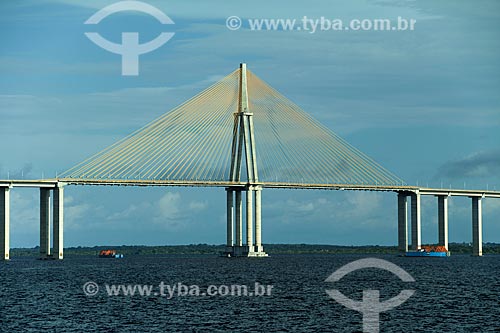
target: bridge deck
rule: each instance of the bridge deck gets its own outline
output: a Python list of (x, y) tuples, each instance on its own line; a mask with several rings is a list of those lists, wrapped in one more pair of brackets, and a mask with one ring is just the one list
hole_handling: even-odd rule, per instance
[(60, 183), (59, 181), (52, 179), (48, 180), (0, 180), (0, 188), (3, 187), (10, 187), (8, 188), (16, 187), (24, 187), (45, 188), (53, 188), (57, 187), (58, 183)]
[[(109, 180), (65, 179), (43, 179), (41, 180), (0, 180), (0, 187), (20, 187), (53, 188), (59, 184), (66, 185), (108, 186), (169, 186), (192, 187), (235, 187), (246, 188), (249, 184), (244, 182), (216, 181), (183, 181), (161, 180)], [(278, 182), (274, 183), (265, 182), (267, 183), (253, 183), (252, 186), (260, 186), (264, 188), (287, 189), (303, 189), (336, 190), (369, 191), (394, 192), (418, 192), (422, 195), (443, 195), (452, 196), (483, 197), (500, 198), (500, 191), (484, 190), (450, 189), (430, 188), (405, 185), (397, 186), (373, 185), (333, 184), (314, 184), (282, 183)]]

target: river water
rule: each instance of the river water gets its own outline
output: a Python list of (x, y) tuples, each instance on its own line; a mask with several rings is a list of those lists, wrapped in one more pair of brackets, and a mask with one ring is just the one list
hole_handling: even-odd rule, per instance
[[(362, 300), (363, 290), (380, 290), (381, 302), (399, 294), (402, 289), (416, 290), (414, 295), (401, 305), (380, 314), (380, 332), (500, 332), (500, 256), (491, 255), (478, 258), (459, 254), (448, 258), (404, 258), (391, 255), (382, 256), (360, 255), (274, 255), (267, 258), (222, 258), (210, 255), (165, 256), (130, 256), (123, 259), (103, 259), (79, 256), (68, 257), (62, 261), (41, 261), (30, 258), (14, 258), (9, 262), (0, 262), (0, 331), (6, 332), (363, 332), (362, 314), (337, 303), (326, 294), (326, 289), (337, 289), (353, 300)], [(324, 282), (326, 278), (343, 265), (359, 259), (374, 257), (387, 260), (403, 268), (414, 278), (416, 282), (402, 282), (398, 277), (387, 271), (371, 268), (354, 271), (335, 283)], [(108, 295), (109, 288), (129, 285), (152, 285), (150, 296), (141, 295), (137, 292), (133, 295)], [(259, 296), (227, 295), (231, 285), (245, 285), (254, 295), (257, 282)], [(210, 286), (212, 292), (217, 295), (206, 295)], [(271, 286), (262, 296), (262, 289)], [(186, 295), (186, 288), (193, 294)]]

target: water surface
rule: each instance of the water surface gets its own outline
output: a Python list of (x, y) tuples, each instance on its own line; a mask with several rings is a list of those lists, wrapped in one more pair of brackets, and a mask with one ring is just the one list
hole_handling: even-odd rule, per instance
[[(413, 289), (417, 292), (404, 304), (381, 315), (381, 332), (500, 332), (500, 256), (487, 256), (480, 258), (458, 255), (447, 258), (403, 258), (394, 256), (350, 255), (275, 255), (268, 258), (221, 258), (210, 255), (172, 256), (132, 256), (122, 259), (103, 259), (77, 256), (69, 257), (62, 261), (40, 261), (29, 258), (14, 258), (9, 262), (0, 262), (0, 331), (5, 332), (37, 332), (46, 331), (69, 332), (356, 332), (362, 332), (362, 314), (346, 308), (329, 298), (325, 289), (338, 289), (351, 298), (361, 300), (364, 289), (379, 289), (382, 300), (395, 296), (403, 289)], [(201, 289), (214, 285), (242, 284), (253, 288), (255, 282), (273, 286), (271, 295), (258, 297), (230, 296), (175, 296), (171, 299), (159, 296), (107, 296), (104, 284), (136, 284), (157, 286), (162, 281), (166, 284), (199, 285)], [(402, 267), (415, 278), (416, 283), (404, 283), (390, 273), (376, 269), (365, 269), (351, 273), (335, 284), (323, 282), (328, 276), (343, 265), (356, 259), (376, 257), (388, 260)], [(88, 280), (97, 283), (101, 289), (94, 297), (86, 296), (82, 287)]]

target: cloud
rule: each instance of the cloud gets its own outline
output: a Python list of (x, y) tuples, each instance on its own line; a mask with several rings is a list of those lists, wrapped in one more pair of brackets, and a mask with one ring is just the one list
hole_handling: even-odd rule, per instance
[(304, 212), (306, 212), (314, 210), (314, 204), (311, 202), (307, 203), (305, 203), (298, 206), (296, 207), (297, 211)]
[(498, 215), (500, 212), (500, 200), (499, 200), (495, 198), (488, 198), (484, 200), (483, 205), (483, 210), (489, 214), (491, 216), (498, 216)]
[[(331, 1), (327, 0), (316, 1), (314, 6), (304, 10), (303, 4), (299, 2), (278, 2), (271, 6), (267, 1), (262, 0), (254, 1), (250, 3), (229, 3), (223, 0), (218, 0), (207, 2), (201, 2), (196, 5), (198, 10), (194, 10), (191, 3), (183, 1), (172, 1), (166, 2), (162, 0), (149, 0), (148, 3), (163, 11), (175, 20), (179, 17), (182, 17), (210, 19), (225, 18), (230, 15), (238, 15), (242, 17), (295, 17), (300, 18), (306, 14), (310, 16), (317, 16), (326, 15), (332, 12), (331, 5)], [(340, 6), (335, 6), (336, 15), (352, 15), (354, 11), (362, 12), (363, 17), (374, 17), (383, 10), (390, 15), (397, 15), (417, 17), (422, 19), (429, 14), (421, 13), (416, 6), (400, 5), (388, 2), (375, 3), (367, 0), (359, 0), (352, 2), (345, 2)], [(88, 0), (84, 1), (64, 0), (43, 0), (47, 4), (56, 4), (93, 9), (97, 10), (115, 2), (114, 0)]]
[(199, 211), (204, 210), (208, 207), (208, 203), (205, 201), (193, 201), (189, 203), (189, 209), (195, 211)]
[(152, 205), (148, 202), (144, 202), (142, 203), (137, 205), (133, 204), (121, 211), (112, 214), (106, 219), (109, 221), (120, 221), (134, 218), (139, 220), (142, 216), (143, 217), (145, 212), (151, 209)]
[(37, 203), (37, 193), (34, 191), (27, 192), (27, 190), (17, 189), (18, 188), (11, 190), (11, 222), (13, 231), (22, 230), (26, 233), (39, 229), (39, 206)]
[(327, 197), (322, 196), (317, 198), (304, 200), (290, 199), (282, 201), (277, 201), (264, 205), (265, 214), (274, 218), (281, 223), (289, 224), (309, 222), (312, 223), (323, 223), (330, 224), (333, 220), (353, 222), (363, 224), (386, 223), (382, 218), (378, 221), (383, 202), (383, 194), (372, 192), (353, 192), (349, 191), (344, 193), (333, 193)]
[(119, 228), (123, 230), (137, 230), (137, 226), (141, 225), (151, 230), (178, 229), (190, 228), (190, 221), (194, 221), (197, 214), (205, 210), (209, 205), (207, 201), (185, 200), (181, 192), (167, 192), (155, 198), (138, 200), (120, 200), (111, 206), (110, 203), (94, 208), (93, 204), (72, 204), (76, 201), (71, 197), (66, 202), (68, 217), (71, 221), (71, 225), (76, 225), (81, 219), (85, 218), (86, 225), (95, 228), (103, 228), (114, 229)]
[(75, 196), (67, 194), (68, 190), (66, 189), (64, 199), (64, 210), (65, 228), (69, 230), (75, 230), (90, 229), (101, 226), (105, 215), (107, 213), (103, 205), (95, 202), (91, 203), (88, 202), (87, 198), (79, 195)]
[(347, 202), (344, 206), (348, 212), (349, 216), (353, 216), (359, 218), (372, 218), (375, 212), (381, 208), (382, 204), (382, 195), (377, 192), (355, 192), (350, 194), (349, 192)]
[(181, 206), (181, 197), (180, 193), (167, 192), (156, 201), (145, 201), (131, 204), (119, 211), (109, 214), (106, 220), (111, 223), (119, 222), (121, 225), (146, 221), (153, 221), (155, 224), (163, 226), (178, 226), (178, 220), (183, 219), (182, 212), (183, 210)]
[(158, 204), (160, 216), (169, 219), (174, 219), (178, 217), (180, 211), (179, 207), (180, 197), (180, 193), (174, 193), (168, 192), (159, 200)]
[(83, 226), (79, 222), (90, 217), (89, 212), (93, 210), (93, 208), (90, 204), (84, 203), (71, 205), (67, 203), (65, 198), (65, 215), (66, 227), (71, 229), (72, 228), (77, 229)]
[(465, 157), (464, 158), (446, 162), (440, 168), (435, 178), (454, 179), (464, 179), (469, 177), (478, 178), (486, 178), (496, 176), (500, 173), (500, 150), (489, 150), (475, 153)]
[[(497, 3), (477, 7), (473, 2), (454, 5), (432, 2), (378, 1), (359, 0), (332, 7), (330, 0), (322, 0), (309, 7), (299, 2), (277, 2), (227, 3), (220, 0), (201, 3), (194, 8), (190, 2), (149, 0), (177, 23), (169, 28), (176, 33), (175, 38), (157, 51), (141, 57), (139, 78), (120, 77), (120, 58), (97, 47), (82, 34), (87, 28), (82, 23), (94, 12), (116, 0), (43, 0), (34, 2), (3, 2), (1, 13), (4, 39), (0, 67), (4, 77), (0, 99), (0, 130), (6, 139), (0, 142), (0, 150), (4, 156), (2, 176), (9, 170), (19, 174), (27, 155), (39, 170), (29, 171), (37, 178), (45, 169), (45, 176), (63, 170), (152, 120), (193, 95), (219, 77), (213, 75), (230, 73), (244, 59), (251, 70), (338, 134), (366, 133), (369, 128), (418, 128), (418, 135), (383, 135), (401, 143), (418, 142), (434, 164), (426, 175), (435, 174), (435, 166), (464, 150), (463, 145), (473, 142), (487, 150), (497, 142), (494, 128), (499, 126), (498, 61)], [(123, 226), (135, 230), (143, 230), (147, 224), (154, 230), (183, 225), (201, 214), (208, 216), (216, 211), (218, 220), (224, 204), (213, 210), (201, 197), (197, 202), (185, 192), (160, 194), (148, 201), (144, 198), (128, 203), (129, 189), (112, 199), (111, 207), (98, 206), (107, 194), (86, 199), (93, 204), (84, 204), (77, 195), (67, 203), (66, 215), (70, 225), (81, 222), (81, 229), (96, 231)], [(331, 196), (324, 193), (305, 197), (288, 192), (272, 203), (265, 202), (264, 219), (270, 217), (281, 223), (322, 225), (309, 239), (317, 242), (329, 229), (333, 233), (342, 228), (357, 228), (363, 223), (374, 226), (389, 225), (385, 202), (375, 193), (339, 193)], [(349, 18), (413, 17), (418, 19), (417, 31), (404, 33), (379, 32), (335, 33), (331, 31), (315, 34), (279, 31), (251, 32), (246, 25), (238, 31), (228, 31), (223, 23), (230, 14), (244, 18), (300, 18), (304, 15), (313, 18)], [(462, 159), (446, 162), (440, 171), (448, 177), (472, 176), (478, 178), (499, 175), (498, 154), (480, 153)], [(447, 155), (427, 137), (431, 126), (439, 127), (444, 142), (450, 127), (476, 128), (492, 135), (479, 143), (466, 134), (455, 137)], [(15, 201), (20, 222), (29, 223), (37, 230), (37, 194), (25, 203)], [(404, 149), (387, 149), (409, 175), (429, 164), (413, 150), (418, 162), (403, 164)], [(118, 16), (95, 28), (118, 39), (123, 27)], [(139, 33), (157, 33), (155, 24), (149, 28), (145, 25)], [(286, 233), (280, 230), (274, 238), (283, 242)], [(297, 239), (302, 239), (304, 230), (296, 227)], [(183, 231), (203, 225), (192, 223)], [(376, 232), (373, 226), (373, 234), (383, 235), (385, 229)], [(130, 240), (134, 243), (136, 234), (131, 232)], [(110, 237), (116, 233), (103, 233), (103, 237)], [(272, 231), (264, 237), (272, 240)], [(349, 239), (358, 239), (360, 232)]]
[(1, 165), (0, 168), (0, 179), (2, 175), (3, 176), (7, 176), (8, 179), (32, 179), (33, 164), (30, 161), (29, 163), (25, 163), (24, 166), (16, 170), (2, 170)]

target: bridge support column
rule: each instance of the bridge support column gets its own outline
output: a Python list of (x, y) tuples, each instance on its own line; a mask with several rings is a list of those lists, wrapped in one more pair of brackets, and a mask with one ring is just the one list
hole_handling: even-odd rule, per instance
[(253, 199), (253, 192), (254, 192), (252, 187), (248, 187), (247, 191), (246, 192), (246, 227), (247, 225), (246, 234), (246, 246), (245, 251), (250, 257), (254, 250), (253, 239)]
[(236, 234), (236, 240), (235, 247), (241, 247), (242, 245), (242, 217), (243, 219), (242, 210), (242, 205), (241, 190), (236, 190), (235, 193), (235, 212)]
[[(232, 247), (232, 251), (229, 252), (230, 243), (229, 238), (231, 221), (229, 219), (230, 213), (228, 193), (228, 237), (226, 256), (265, 256), (266, 254), (262, 251), (261, 236), (261, 199), (260, 192), (261, 188), (258, 184), (258, 173), (254, 132), (253, 123), (253, 114), (249, 109), (247, 82), (247, 75), (246, 64), (240, 64), (239, 83), (238, 109), (234, 116), (233, 133), (231, 151), (231, 162), (229, 179), (233, 182), (241, 184), (241, 170), (243, 154), (243, 148), (245, 153), (245, 159), (246, 175), (248, 179), (247, 184), (245, 189), (246, 193), (246, 242), (244, 247), (242, 243), (242, 218), (241, 187), (234, 187), (235, 191), (235, 202), (236, 243)], [(253, 225), (255, 217), (255, 238), (256, 244), (253, 243), (254, 230)], [(255, 194), (255, 207), (252, 201)], [(255, 208), (255, 215), (253, 211)]]
[(259, 253), (263, 252), (263, 250), (261, 238), (261, 189), (259, 188), (255, 190), (255, 252)]
[(228, 188), (226, 189), (227, 203), (227, 234), (226, 253), (232, 253), (233, 249), (234, 241), (234, 229), (233, 231), (234, 223), (234, 192), (232, 189)]
[(420, 194), (418, 191), (411, 194), (411, 223), (412, 233), (411, 231), (412, 241), (411, 248), (415, 251), (421, 249), (421, 209)]
[(0, 260), (10, 260), (10, 187), (1, 187), (0, 190)]
[(408, 210), (407, 199), (408, 195), (400, 191), (398, 194), (398, 250), (401, 252), (408, 252)]
[(51, 246), (50, 235), (50, 188), (40, 188), (40, 259), (47, 259), (50, 255)]
[(63, 259), (63, 244), (64, 210), (64, 190), (62, 186), (54, 188), (53, 193), (53, 250), (52, 254), (55, 259)]
[(262, 238), (261, 234), (262, 230), (262, 219), (261, 202), (262, 194), (261, 196), (262, 190), (260, 186), (256, 187), (254, 192), (255, 194), (255, 248), (253, 256), (258, 257), (266, 257), (269, 255), (265, 253), (262, 245)]
[(437, 196), (438, 200), (438, 245), (444, 246), (448, 250), (448, 196), (440, 195)]
[(472, 236), (473, 256), (482, 256), (482, 197), (472, 197)]
[[(243, 245), (243, 216), (242, 193), (242, 189), (238, 187), (226, 188), (227, 194), (227, 237), (226, 250), (223, 256), (234, 257), (262, 257), (269, 256), (263, 251), (261, 232), (261, 186), (252, 186), (247, 187), (246, 194), (246, 241)], [(236, 238), (234, 242), (234, 229), (236, 232)]]

